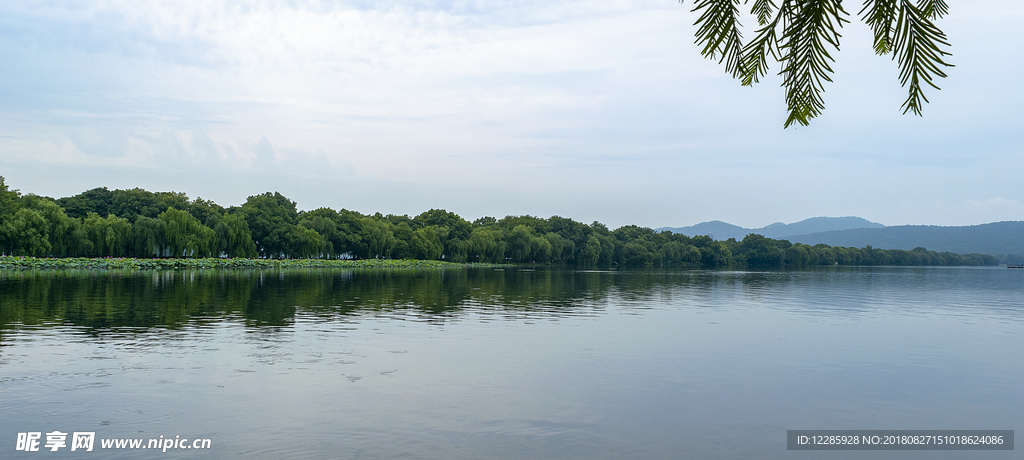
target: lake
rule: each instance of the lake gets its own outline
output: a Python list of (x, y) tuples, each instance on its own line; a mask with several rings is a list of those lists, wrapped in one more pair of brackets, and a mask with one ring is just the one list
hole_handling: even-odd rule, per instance
[[(1016, 430), (1024, 427), (1024, 271), (1001, 268), (836, 268), (798, 271), (590, 271), (502, 269), (343, 270), (333, 269), (150, 271), (0, 271), (0, 446), (5, 458), (79, 457), (89, 458), (585, 459), (1020, 458), (1011, 451), (903, 451), (803, 452), (786, 450), (786, 429)], [(47, 432), (95, 432), (93, 452), (41, 448), (39, 452), (15, 452), (18, 433)], [(209, 448), (157, 450), (101, 448), (101, 439), (209, 440)]]

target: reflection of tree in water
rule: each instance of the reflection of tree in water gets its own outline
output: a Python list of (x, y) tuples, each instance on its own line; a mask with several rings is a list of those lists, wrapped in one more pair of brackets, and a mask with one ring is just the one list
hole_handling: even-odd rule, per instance
[(125, 271), (0, 271), (0, 331), (25, 326), (69, 325), (84, 328), (89, 334), (99, 334), (112, 328), (174, 328), (217, 324), (227, 318), (239, 318), (250, 326), (288, 326), (294, 322), (297, 311), (321, 321), (376, 312), (400, 311), (425, 320), (452, 320), (470, 311), (509, 318), (538, 315), (550, 317), (599, 314), (610, 297), (639, 303), (665, 290), (678, 290), (680, 283), (699, 289), (716, 282), (714, 276), (701, 276), (699, 271), (657, 272), (580, 272), (556, 270), (434, 269), (419, 270), (397, 269), (358, 270), (317, 268), (311, 269), (255, 270)]

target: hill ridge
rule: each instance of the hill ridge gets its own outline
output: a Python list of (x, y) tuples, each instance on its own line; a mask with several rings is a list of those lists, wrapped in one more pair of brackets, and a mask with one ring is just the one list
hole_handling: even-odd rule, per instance
[(815, 233), (826, 231), (841, 230), (857, 228), (883, 228), (882, 224), (869, 221), (860, 217), (847, 216), (843, 217), (814, 217), (790, 224), (776, 222), (760, 228), (751, 229), (738, 226), (717, 220), (704, 222), (688, 227), (663, 227), (655, 230), (666, 230), (691, 236), (711, 234), (714, 239), (725, 240), (732, 238), (739, 240), (751, 233), (760, 234), (767, 237), (777, 239), (795, 235)]
[[(1024, 255), (1024, 221), (1004, 221), (962, 226), (914, 225), (861, 227), (792, 234), (782, 234), (788, 229), (792, 229), (794, 225), (817, 218), (813, 218), (779, 227), (774, 224), (758, 229), (747, 229), (719, 221), (711, 221), (719, 224), (713, 227), (720, 233), (710, 232), (715, 239), (722, 240), (733, 238), (740, 240), (749, 233), (756, 233), (773, 239), (785, 239), (791, 242), (811, 245), (824, 244), (831, 246), (858, 247), (870, 246), (882, 249), (895, 249), (910, 250), (917, 247), (923, 247), (932, 251), (964, 254), (975, 253), (1000, 256), (1009, 255)], [(702, 223), (693, 226), (674, 229), (664, 228), (658, 230), (668, 230), (693, 236), (707, 233), (699, 231), (711, 227)]]

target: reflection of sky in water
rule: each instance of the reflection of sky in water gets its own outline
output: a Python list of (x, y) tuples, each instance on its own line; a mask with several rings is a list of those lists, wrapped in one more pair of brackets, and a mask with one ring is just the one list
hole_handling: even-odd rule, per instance
[[(175, 453), (175, 457), (516, 458), (818, 458), (824, 455), (785, 451), (786, 429), (1018, 429), (1024, 419), (1023, 372), (1018, 363), (1024, 328), (1019, 282), (1024, 272), (1004, 269), (874, 269), (785, 272), (566, 273), (545, 271), (374, 275), (348, 272), (257, 276), (146, 276), (135, 288), (121, 276), (76, 291), (47, 283), (46, 295), (26, 289), (16, 277), (0, 277), (5, 289), (0, 370), (0, 439), (14, 440), (17, 431), (94, 430), (102, 437), (178, 435), (213, 438), (213, 451)], [(1011, 452), (828, 452), (834, 458), (1010, 458)], [(122, 312), (71, 311), (54, 306), (81, 294)], [(177, 319), (170, 327), (146, 325), (146, 316)], [(104, 452), (131, 459), (139, 452)], [(230, 305), (244, 290), (245, 304)]]

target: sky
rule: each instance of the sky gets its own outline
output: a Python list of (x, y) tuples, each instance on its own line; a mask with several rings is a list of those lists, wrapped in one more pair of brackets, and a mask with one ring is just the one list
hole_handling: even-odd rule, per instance
[[(558, 216), (616, 226), (679, 227), (716, 219), (749, 228), (819, 216), (857, 216), (888, 225), (966, 225), (1024, 219), (1024, 92), (1013, 82), (1022, 72), (1024, 4), (1017, 0), (950, 1), (950, 13), (938, 23), (950, 38), (953, 67), (928, 96), (923, 118), (901, 113), (906, 90), (900, 86), (896, 61), (873, 53), (870, 30), (857, 17), (860, 5), (853, 5), (824, 95), (826, 110), (807, 127), (782, 129), (787, 114), (777, 66), (754, 88), (740, 86), (717, 62), (704, 59), (694, 41), (693, 1), (657, 0), (449, 0), (261, 1), (15, 0), (0, 3), (0, 173), (12, 189), (52, 197), (70, 196), (97, 187), (183, 192), (228, 206), (243, 204), (248, 196), (276, 190), (308, 210), (321, 207), (412, 216), (436, 207), (470, 219), (511, 215)], [(745, 17), (746, 37), (753, 37), (756, 21)]]

